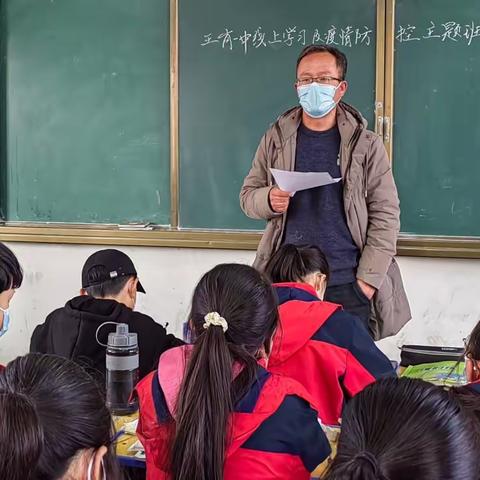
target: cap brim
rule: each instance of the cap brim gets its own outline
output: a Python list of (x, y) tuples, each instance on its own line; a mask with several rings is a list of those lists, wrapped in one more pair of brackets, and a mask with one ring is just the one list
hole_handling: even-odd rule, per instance
[(146, 292), (143, 286), (139, 280), (137, 283), (137, 292), (143, 293), (146, 294)]

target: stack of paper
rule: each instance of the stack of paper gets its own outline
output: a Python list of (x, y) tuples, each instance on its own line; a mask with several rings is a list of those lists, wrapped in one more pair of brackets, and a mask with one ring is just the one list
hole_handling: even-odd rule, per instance
[(270, 168), (270, 170), (279, 188), (284, 191), (290, 193), (292, 197), (296, 192), (309, 189), (323, 186), (339, 182), (342, 178), (332, 178), (328, 172), (293, 172)]

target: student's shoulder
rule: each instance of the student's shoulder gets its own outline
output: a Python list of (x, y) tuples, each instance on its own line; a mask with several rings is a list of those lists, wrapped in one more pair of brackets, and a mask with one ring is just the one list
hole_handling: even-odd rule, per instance
[(124, 315), (128, 315), (129, 319), (132, 324), (145, 330), (153, 330), (165, 332), (165, 328), (148, 315), (141, 312), (131, 310), (125, 307)]
[(48, 314), (45, 320), (45, 324), (49, 324), (58, 322), (63, 320), (68, 317), (66, 310), (66, 307), (59, 307)]
[(347, 312), (342, 309), (338, 309), (327, 319), (317, 331), (313, 337), (313, 340), (322, 341), (329, 343), (332, 343), (342, 348), (348, 348), (351, 344), (354, 336), (364, 332), (365, 328), (359, 318)]

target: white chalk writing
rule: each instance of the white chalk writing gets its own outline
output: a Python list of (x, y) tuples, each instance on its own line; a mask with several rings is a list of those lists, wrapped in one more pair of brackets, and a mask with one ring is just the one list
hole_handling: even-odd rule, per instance
[[(203, 35), (200, 46), (211, 48), (215, 46), (228, 51), (238, 50), (246, 55), (251, 51), (257, 49), (265, 49), (270, 47), (281, 48), (303, 47), (308, 44), (321, 44), (332, 45), (347, 49), (358, 47), (372, 47), (374, 42), (374, 29), (367, 26), (343, 25), (345, 26), (329, 25), (325, 29), (315, 28), (310, 30), (296, 25), (292, 25), (283, 29), (279, 28), (267, 32), (261, 25), (253, 30), (244, 29), (236, 31), (231, 28), (226, 27), (218, 33), (210, 32)], [(480, 23), (473, 21), (467, 24), (449, 19), (441, 22), (430, 21), (424, 25), (416, 25), (408, 23), (396, 25), (395, 38), (398, 43), (405, 44), (423, 41), (436, 41), (446, 44), (471, 46), (480, 36)]]
[(373, 30), (366, 26), (356, 26), (348, 25), (340, 28), (334, 25), (329, 26), (326, 30), (316, 29), (310, 30), (294, 25), (282, 29), (274, 29), (268, 32), (261, 26), (249, 31), (248, 29), (236, 30), (226, 27), (219, 33), (210, 32), (203, 35), (200, 45), (204, 47), (216, 46), (225, 50), (232, 51), (238, 47), (244, 54), (248, 54), (251, 50), (263, 48), (283, 46), (289, 48), (297, 46), (303, 47), (310, 43), (315, 44), (325, 44), (348, 48), (359, 46), (370, 46), (372, 42)]
[(396, 40), (400, 43), (404, 43), (423, 40), (436, 40), (443, 43), (472, 45), (475, 39), (480, 37), (480, 25), (474, 21), (465, 24), (452, 20), (437, 23), (431, 20), (428, 25), (422, 26), (407, 24), (398, 25), (396, 32)]

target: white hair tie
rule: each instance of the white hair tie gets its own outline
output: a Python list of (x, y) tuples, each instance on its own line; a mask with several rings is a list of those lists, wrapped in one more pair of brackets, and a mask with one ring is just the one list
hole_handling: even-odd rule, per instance
[(222, 328), (224, 333), (226, 332), (228, 328), (228, 324), (226, 320), (217, 312), (211, 312), (204, 316), (205, 324), (204, 322), (203, 326), (204, 329), (208, 329), (211, 325), (216, 326), (218, 326)]

